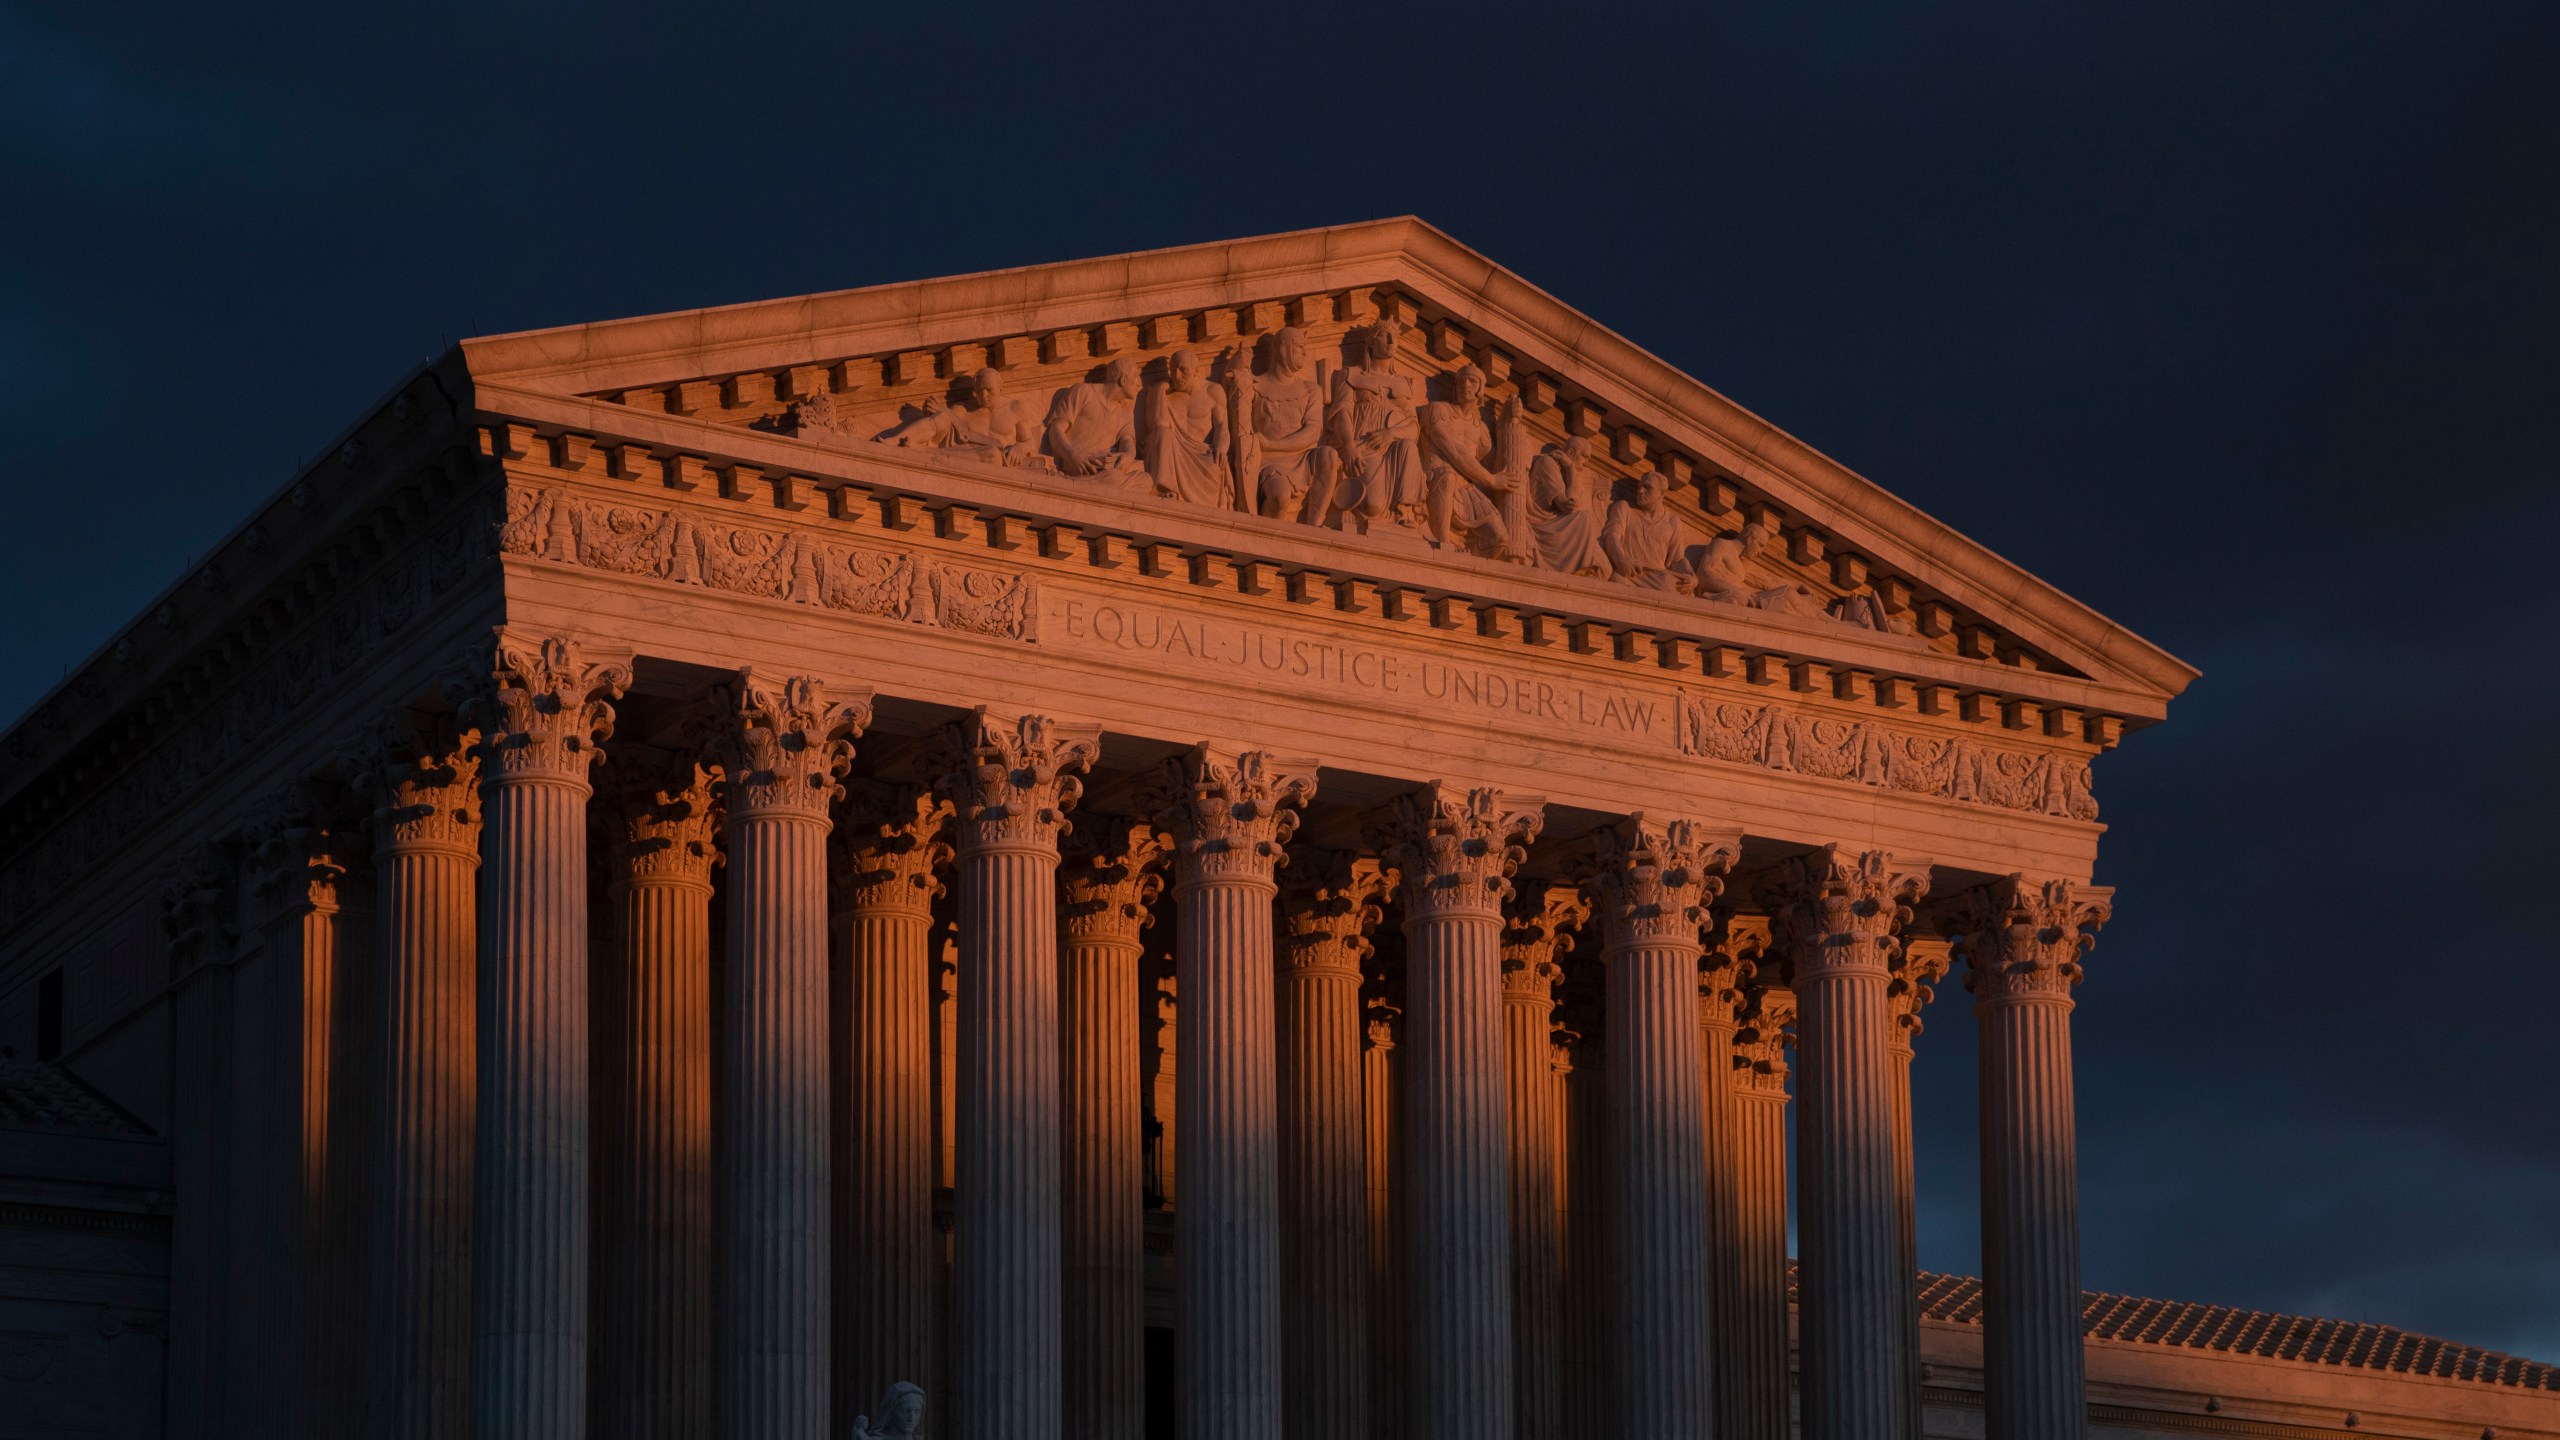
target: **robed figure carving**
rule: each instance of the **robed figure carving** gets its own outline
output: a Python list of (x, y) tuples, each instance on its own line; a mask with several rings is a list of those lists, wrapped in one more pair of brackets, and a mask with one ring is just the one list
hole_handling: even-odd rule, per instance
[(1485, 374), (1470, 363), (1450, 372), (1451, 399), (1425, 404), (1421, 416), (1431, 537), (1439, 546), (1528, 564), (1533, 558), (1527, 538), (1525, 477), (1519, 471), (1526, 442), (1517, 401), (1503, 402), (1489, 427), (1484, 419)]
[(1383, 320), (1358, 332), (1355, 356), (1335, 377), (1327, 418), (1330, 443), (1341, 459), (1339, 477), (1342, 492), (1335, 499), (1342, 528), (1362, 535), (1382, 526), (1419, 531), (1427, 524), (1425, 487), (1418, 452), (1421, 387), (1416, 380), (1391, 369), (1398, 331), (1392, 320)]
[(1582, 465), (1591, 452), (1588, 440), (1575, 435), (1558, 444), (1549, 444), (1531, 461), (1529, 473), (1528, 519), (1542, 567), (1568, 574), (1609, 578), (1615, 570), (1601, 539), (1607, 506), (1597, 490), (1598, 478)]
[(1618, 579), (1648, 588), (1685, 593), (1691, 589), (1695, 578), (1685, 552), (1685, 530), (1665, 502), (1668, 479), (1658, 471), (1648, 471), (1635, 479), (1633, 499), (1613, 501), (1602, 531), (1602, 543)]
[(1198, 505), (1235, 509), (1234, 485), (1228, 462), (1228, 406), (1224, 389), (1204, 377), (1197, 352), (1185, 347), (1174, 351), (1166, 361), (1166, 379), (1149, 387), (1140, 444), (1157, 493)]
[(1045, 444), (1060, 473), (1119, 489), (1141, 489), (1149, 484), (1147, 473), (1139, 461), (1134, 406), (1140, 391), (1140, 372), (1135, 360), (1125, 356), (1110, 361), (1099, 378), (1061, 389), (1054, 398), (1045, 425)]
[(1255, 375), (1249, 352), (1238, 352), (1230, 369), (1239, 480), (1249, 484), (1256, 509), (1267, 517), (1323, 525), (1329, 520), (1335, 489), (1335, 453), (1322, 443), (1326, 421), (1323, 388), (1309, 373), (1308, 346), (1300, 329), (1287, 326), (1274, 334), (1268, 344), (1269, 371)]

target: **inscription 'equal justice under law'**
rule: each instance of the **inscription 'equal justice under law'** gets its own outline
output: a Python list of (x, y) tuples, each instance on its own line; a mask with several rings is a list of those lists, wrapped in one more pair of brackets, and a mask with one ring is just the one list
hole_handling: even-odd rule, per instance
[(1672, 699), (1543, 679), (1514, 670), (1447, 661), (1151, 609), (1071, 597), (1056, 597), (1044, 634), (1071, 642), (1214, 667), (1234, 667), (1267, 679), (1334, 685), (1502, 716), (1676, 742), (1676, 708)]

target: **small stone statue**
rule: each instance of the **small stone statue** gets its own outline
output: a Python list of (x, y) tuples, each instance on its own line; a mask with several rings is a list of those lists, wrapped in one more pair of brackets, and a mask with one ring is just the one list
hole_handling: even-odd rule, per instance
[(900, 1381), (893, 1384), (883, 1397), (878, 1408), (882, 1418), (880, 1428), (872, 1428), (868, 1416), (857, 1416), (852, 1427), (850, 1440), (902, 1440), (919, 1434), (925, 1401), (923, 1389), (911, 1382)]

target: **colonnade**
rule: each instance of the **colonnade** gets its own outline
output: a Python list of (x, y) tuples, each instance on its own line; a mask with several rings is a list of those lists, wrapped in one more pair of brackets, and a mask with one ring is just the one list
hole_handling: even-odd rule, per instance
[[(1169, 902), (1176, 1000), (1174, 1161), (1179, 1433), (1189, 1440), (1479, 1440), (1516, 1434), (1780, 1440), (1789, 1433), (1785, 1119), (1792, 1038), (1799, 1156), (1803, 1434), (1818, 1440), (1918, 1440), (1907, 1062), (1919, 1008), (1951, 952), (1912, 944), (1929, 868), (1848, 844), (1801, 849), (1759, 873), (1749, 912), (1726, 902), (1743, 838), (1694, 816), (1639, 814), (1543, 845), (1537, 798), (1420, 777), (1336, 849), (1294, 843), (1315, 763), (1200, 745), (1169, 763), (1136, 815), (1076, 815), (1097, 732), (1031, 715), (970, 713), (919, 780), (846, 782), (870, 698), (740, 671), (692, 753), (634, 755), (600, 799), (589, 790), (628, 672), (558, 642), (506, 643), (455, 724), (372, 765), (378, 996), (364, 1336), (365, 1434), (421, 1439), (598, 1435), (803, 1440), (838, 1434), (895, 1380), (927, 1381), (948, 1404), (929, 1430), (965, 1440), (1124, 1440), (1144, 1433), (1143, 925)], [(2082, 1434), (2068, 1031), (2071, 983), (2103, 908), (2062, 881), (2012, 877), (1967, 889), (1946, 911), (1982, 1014), (1987, 1411), (1996, 1438)], [(949, 1247), (936, 1224), (935, 899), (948, 887), (958, 971)], [(607, 819), (610, 935), (589, 935), (586, 811)], [(727, 896), (714, 1004), (714, 866)], [(1596, 980), (1596, 1005), (1558, 1004), (1576, 975)]]

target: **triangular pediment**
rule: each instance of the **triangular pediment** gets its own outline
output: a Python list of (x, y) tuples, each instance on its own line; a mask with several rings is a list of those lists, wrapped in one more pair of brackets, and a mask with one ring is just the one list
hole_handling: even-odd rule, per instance
[(1765, 625), (1800, 651), (1810, 630), (1921, 647), (1940, 660), (2095, 681), (2134, 724), (2156, 717), (2195, 671), (1416, 219), (1406, 219), (467, 341), (462, 350), (475, 384), (617, 405), (651, 420), (796, 439), (821, 451), (999, 471), (1020, 485), (1302, 524), (1346, 550), (1442, 549), (1578, 581), (1622, 585), (1744, 633)]

